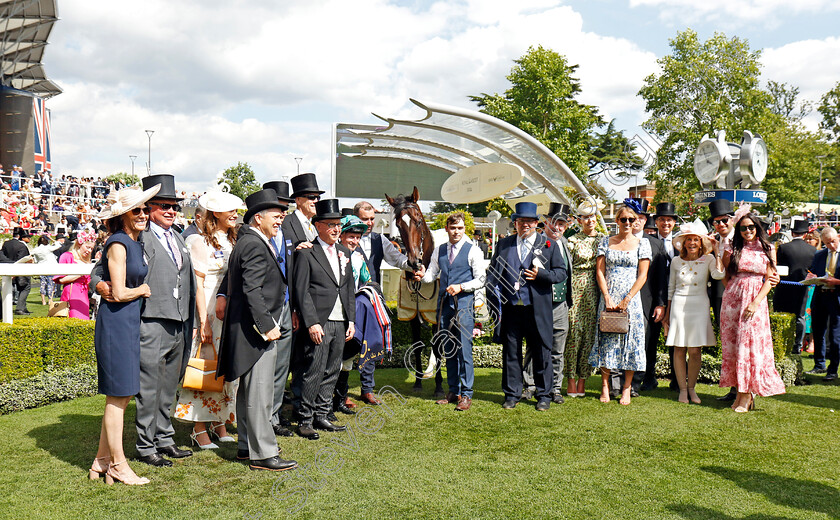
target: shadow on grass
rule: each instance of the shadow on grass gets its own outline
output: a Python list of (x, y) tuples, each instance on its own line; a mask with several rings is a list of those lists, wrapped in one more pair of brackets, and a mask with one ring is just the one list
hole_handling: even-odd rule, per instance
[[(50, 453), (53, 457), (84, 470), (90, 467), (91, 462), (97, 450), (100, 434), (102, 415), (67, 414), (59, 417), (60, 422), (34, 428), (27, 433), (34, 439), (37, 447)], [(130, 423), (126, 417), (127, 428), (133, 428), (133, 412)]]
[(730, 516), (716, 510), (691, 504), (673, 504), (666, 507), (667, 509), (685, 518), (693, 520), (794, 520), (788, 517), (776, 516), (771, 516), (764, 514), (757, 514), (741, 517), (736, 517)]
[[(754, 471), (745, 471), (717, 466), (704, 466), (702, 470), (719, 476), (731, 481), (741, 488), (747, 491), (764, 495), (768, 500), (776, 504), (787, 507), (822, 513), (834, 518), (840, 518), (840, 511), (837, 506), (840, 501), (840, 490), (825, 484), (809, 480), (804, 480)], [(808, 504), (804, 508), (801, 504)], [(791, 500), (795, 496), (795, 501)]]
[(834, 409), (840, 409), (840, 399), (830, 397), (814, 395), (793, 394), (788, 393), (772, 397), (777, 400), (790, 402), (796, 404), (800, 404), (819, 408)]

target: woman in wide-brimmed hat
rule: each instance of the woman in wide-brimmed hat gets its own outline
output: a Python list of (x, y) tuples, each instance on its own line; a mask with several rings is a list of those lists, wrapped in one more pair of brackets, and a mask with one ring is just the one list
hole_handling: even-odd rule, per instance
[[(198, 227), (199, 233), (191, 235), (184, 242), (189, 249), (197, 281), (196, 304), (199, 323), (199, 332), (193, 340), (190, 357), (195, 357), (201, 344), (212, 345), (213, 351), (205, 346), (201, 356), (210, 359), (214, 349), (218, 355), (222, 330), (222, 321), (215, 318), (213, 310), (216, 296), (227, 270), (229, 257), (236, 242), (235, 228), (238, 217), (237, 209), (244, 209), (243, 201), (235, 195), (220, 191), (211, 191), (200, 197), (198, 203), (206, 212)], [(226, 381), (221, 392), (215, 392), (181, 389), (174, 416), (176, 418), (194, 422), (191, 438), (202, 449), (217, 449), (218, 445), (213, 442), (210, 435), (214, 435), (221, 442), (235, 442), (227, 432), (225, 422), (235, 422), (235, 398), (238, 381)]]
[(690, 402), (701, 404), (695, 389), (701, 365), (701, 347), (714, 345), (716, 341), (709, 311), (710, 305), (707, 289), (709, 276), (719, 281), (724, 276), (722, 260), (719, 254), (717, 241), (710, 237), (704, 224), (699, 219), (681, 226), (681, 231), (673, 240), (673, 247), (677, 254), (671, 262), (667, 310), (663, 321), (667, 336), (666, 345), (674, 348), (674, 372), (680, 389), (678, 400), (684, 403)]
[(159, 185), (143, 191), (138, 188), (128, 188), (108, 194), (109, 207), (101, 214), (107, 218), (107, 225), (112, 234), (105, 244), (102, 255), (103, 281), (111, 283), (111, 298), (101, 304), (96, 321), (94, 341), (97, 361), (99, 393), (107, 395), (97, 455), (90, 469), (90, 479), (95, 480), (104, 475), (106, 483), (111, 484), (116, 480), (131, 485), (144, 485), (150, 480), (137, 476), (127, 463), (122, 443), (124, 412), (130, 398), (139, 392), (141, 298), (150, 296), (150, 287), (143, 282), (148, 270), (144, 260), (142, 245), (138, 241), (140, 232), (146, 228), (149, 211), (145, 203), (159, 191)]

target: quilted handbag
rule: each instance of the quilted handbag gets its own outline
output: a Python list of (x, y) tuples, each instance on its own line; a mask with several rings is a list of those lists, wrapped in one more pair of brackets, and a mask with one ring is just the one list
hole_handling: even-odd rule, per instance
[[(212, 344), (200, 344), (195, 356), (190, 358), (184, 375), (183, 388), (187, 389), (211, 392), (221, 392), (224, 384), (224, 377), (216, 378), (217, 362), (217, 354)], [(201, 359), (201, 349), (207, 345), (214, 351), (213, 359)]]
[(600, 316), (599, 323), (599, 330), (604, 333), (612, 333), (625, 334), (629, 332), (629, 315), (627, 311), (613, 311), (603, 310)]

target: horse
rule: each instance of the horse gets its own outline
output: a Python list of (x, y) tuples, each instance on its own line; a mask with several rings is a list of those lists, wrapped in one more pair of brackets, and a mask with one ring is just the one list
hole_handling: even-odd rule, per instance
[[(434, 251), (434, 242), (432, 234), (417, 203), (419, 196), (418, 188), (415, 186), (411, 195), (406, 196), (401, 194), (393, 198), (385, 194), (386, 199), (394, 210), (394, 219), (398, 229), (405, 248), (409, 267), (418, 271), (421, 267), (428, 268)], [(413, 280), (408, 272), (405, 277), (408, 289), (417, 300), (418, 309), (416, 315), (410, 320), (412, 335), (412, 344), (417, 345), (420, 340), (420, 333), (422, 321), (419, 305), (419, 299), (428, 300), (433, 297), (437, 306), (437, 291), (427, 297), (420, 292), (421, 283)], [(441, 357), (439, 353), (434, 352), (437, 359), (435, 364), (430, 363), (425, 373), (435, 370), (435, 398), (443, 397), (442, 380), (442, 375), (439, 369)], [(422, 379), (427, 378), (415, 368), (421, 366), (422, 347), (413, 349), (415, 378), (414, 391), (418, 392), (422, 390)]]

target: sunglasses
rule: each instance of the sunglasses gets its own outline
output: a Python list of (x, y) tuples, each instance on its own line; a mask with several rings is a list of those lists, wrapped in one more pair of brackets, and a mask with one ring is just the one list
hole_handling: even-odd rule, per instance
[(131, 211), (131, 215), (135, 217), (140, 215), (141, 213), (147, 215), (151, 214), (150, 213), (150, 209), (149, 207), (145, 207), (141, 208), (137, 207), (139, 208), (133, 208)]
[(309, 195), (304, 195), (305, 198), (311, 201), (319, 201), (320, 199), (320, 195), (316, 194), (307, 194)]
[(181, 210), (181, 206), (178, 204), (161, 203), (155, 202), (148, 202), (147, 204), (155, 205), (161, 208), (162, 210), (167, 211), (173, 210), (177, 212)]
[(634, 223), (637, 219), (634, 217), (623, 217), (618, 220), (622, 223)]
[(748, 225), (743, 225), (739, 226), (740, 231), (742, 232), (751, 231), (755, 231), (756, 229), (756, 225), (752, 224)]
[(713, 222), (715, 225), (728, 223), (729, 219), (730, 218), (721, 218), (713, 220)]

